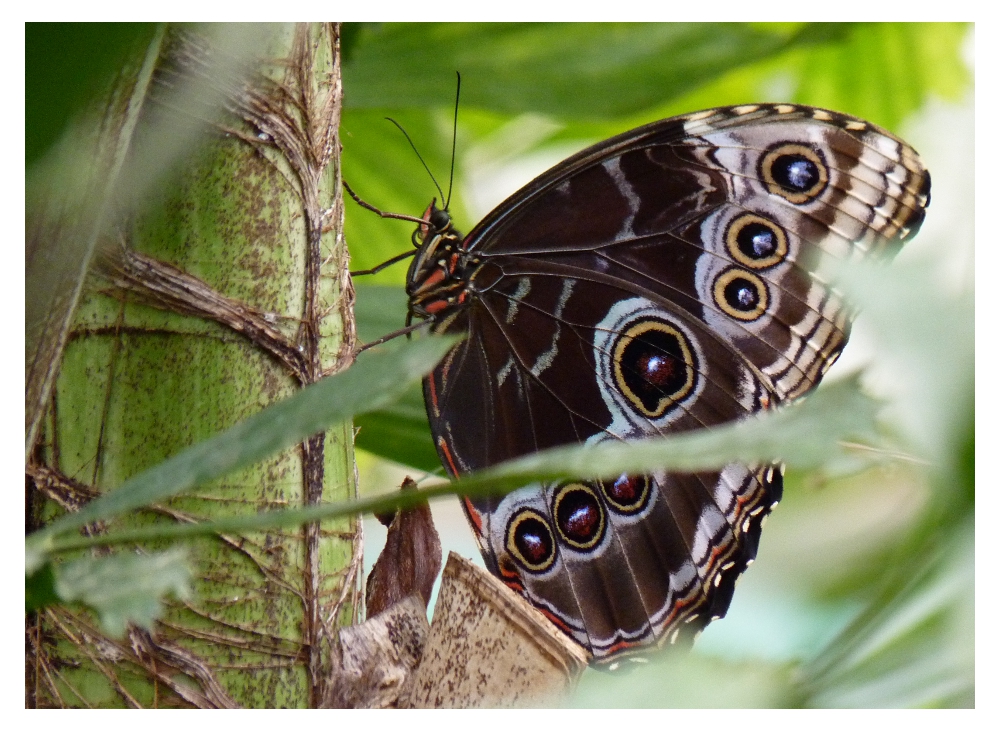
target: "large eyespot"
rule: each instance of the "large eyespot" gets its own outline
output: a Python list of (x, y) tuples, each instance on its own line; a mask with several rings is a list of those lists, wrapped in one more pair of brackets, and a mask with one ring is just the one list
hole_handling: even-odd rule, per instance
[(536, 573), (543, 572), (552, 566), (555, 559), (555, 549), (554, 540), (548, 523), (539, 513), (530, 509), (522, 509), (514, 515), (508, 525), (506, 539), (507, 550), (517, 562), (528, 570)]
[(648, 318), (637, 322), (626, 328), (617, 338), (612, 351), (615, 380), (618, 388), (636, 410), (651, 418), (661, 418), (675, 405), (691, 394), (695, 387), (697, 372), (694, 355), (687, 337), (677, 328), (667, 323)]
[(765, 269), (780, 263), (788, 254), (788, 242), (784, 230), (775, 223), (754, 214), (744, 214), (734, 219), (729, 225), (726, 232), (726, 249), (737, 262), (754, 269)]
[(603, 538), (606, 526), (605, 513), (597, 492), (588, 485), (578, 482), (564, 484), (556, 490), (553, 501), (553, 516), (557, 530), (564, 541), (570, 546), (579, 550), (587, 550), (596, 546)]
[(651, 486), (650, 480), (647, 476), (623, 474), (613, 481), (602, 481), (601, 486), (606, 500), (612, 509), (621, 514), (635, 514), (642, 511), (649, 501)]
[(767, 287), (757, 275), (742, 269), (730, 268), (723, 272), (716, 278), (713, 289), (713, 296), (716, 303), (727, 315), (742, 321), (756, 320), (766, 312), (769, 301)]
[(829, 171), (820, 153), (804, 145), (792, 143), (783, 143), (769, 150), (761, 159), (760, 174), (770, 192), (782, 197), (793, 204), (803, 204), (817, 197), (826, 186), (829, 180)]

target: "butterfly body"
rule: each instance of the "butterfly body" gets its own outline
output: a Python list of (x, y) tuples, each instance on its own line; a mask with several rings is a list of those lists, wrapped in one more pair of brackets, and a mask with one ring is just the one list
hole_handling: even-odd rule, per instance
[[(434, 441), (446, 470), (456, 476), (545, 448), (572, 443), (593, 444), (659, 436), (734, 421), (794, 399), (814, 386), (847, 344), (849, 311), (828, 279), (841, 261), (891, 254), (918, 229), (929, 198), (929, 177), (912, 148), (873, 125), (825, 110), (791, 105), (750, 105), (696, 113), (654, 123), (598, 144), (557, 165), (502, 203), (465, 237), (455, 231), (447, 212), (431, 204), (413, 240), (418, 249), (407, 278), (411, 315), (430, 320), (433, 332), (466, 334), (423, 383)], [(756, 554), (761, 522), (782, 495), (778, 469), (732, 464), (715, 473), (661, 473), (530, 485), (502, 497), (463, 501), (488, 568), (605, 664), (700, 628), (726, 612), (736, 579)]]

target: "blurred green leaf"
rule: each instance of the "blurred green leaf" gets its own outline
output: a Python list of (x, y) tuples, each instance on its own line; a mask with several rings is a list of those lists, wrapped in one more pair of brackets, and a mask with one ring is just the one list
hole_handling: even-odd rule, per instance
[[(421, 388), (414, 385), (393, 403), (380, 409), (356, 416), (354, 421), (358, 431), (355, 438), (356, 447), (407, 466), (429, 472), (439, 471), (441, 465), (431, 435)], [(403, 289), (395, 286), (364, 284), (356, 284), (355, 318), (360, 342), (370, 342), (402, 327), (408, 304), (408, 299)]]
[(878, 23), (856, 25), (842, 43), (820, 45), (791, 52), (787, 70), (795, 79), (794, 102), (829, 107), (867, 119), (894, 131), (932, 95), (955, 101), (961, 98), (970, 83), (970, 75), (960, 55), (969, 26), (959, 23)]
[[(128, 542), (176, 539), (229, 532), (293, 526), (315, 520), (408, 507), (438, 496), (455, 495), (482, 496), (508, 492), (535, 481), (568, 478), (609, 478), (624, 472), (652, 472), (660, 469), (693, 471), (719, 469), (729, 462), (768, 463), (782, 457), (795, 459), (800, 465), (818, 464), (841, 451), (840, 438), (849, 437), (865, 439), (873, 438), (875, 413), (879, 405), (859, 391), (856, 380), (847, 380), (825, 387), (801, 403), (738, 422), (661, 438), (583, 446), (564, 446), (518, 458), (462, 477), (447, 484), (367, 497), (359, 500), (249, 516), (224, 518), (202, 523), (155, 525), (117, 531), (94, 538), (66, 535), (54, 540), (51, 532), (34, 544), (30, 536), (28, 549), (61, 551)], [(96, 519), (93, 502), (73, 518)]]
[(663, 438), (638, 440), (623, 443), (609, 442), (586, 446), (562, 446), (508, 461), (457, 479), (451, 485), (454, 493), (466, 495), (512, 490), (525, 483), (541, 479), (554, 480), (568, 478), (609, 478), (623, 472), (644, 473), (662, 469), (684, 471), (714, 470), (734, 461), (750, 464), (769, 463), (781, 459), (801, 467), (822, 465), (832, 456), (846, 451), (840, 441), (850, 438), (869, 443), (876, 438), (875, 423), (878, 403), (860, 391), (856, 378), (823, 386), (802, 402), (736, 422), (705, 429), (674, 434)]
[(609, 709), (632, 708), (780, 708), (794, 705), (795, 695), (792, 669), (783, 665), (759, 661), (734, 662), (727, 659), (668, 650), (652, 654), (648, 664), (637, 666), (622, 673), (609, 673), (588, 669), (581, 679), (575, 692), (566, 705), (572, 708), (598, 708)]
[[(439, 197), (433, 184), (407, 140), (385, 117), (392, 116), (406, 129), (442, 187), (446, 187), (450, 161), (450, 125), (427, 110), (386, 109), (381, 111), (345, 110), (341, 121), (341, 133), (344, 149), (342, 162), (344, 178), (361, 199), (384, 211), (419, 216), (424, 212), (432, 197)], [(412, 247), (411, 235), (416, 227), (415, 223), (380, 218), (345, 197), (345, 231), (352, 258), (352, 271), (371, 268)], [(402, 262), (372, 276), (359, 277), (358, 284), (404, 284), (408, 262)], [(397, 327), (401, 327), (405, 314), (405, 308), (400, 314)], [(455, 202), (453, 213), (462, 211), (460, 202)], [(447, 135), (435, 122), (447, 125)]]
[(129, 622), (148, 629), (163, 610), (162, 598), (170, 593), (182, 599), (188, 595), (190, 575), (186, 561), (186, 552), (180, 547), (162, 553), (146, 554), (124, 553), (101, 557), (84, 556), (55, 568), (55, 590), (60, 600), (66, 603), (82, 603), (96, 610), (106, 633), (112, 637), (122, 637)]
[(140, 56), (149, 44), (155, 31), (155, 25), (143, 23), (39, 23), (25, 23), (25, 167), (30, 168), (60, 137), (72, 117), (88, 105), (119, 73), (130, 55)]
[(414, 386), (398, 400), (382, 409), (356, 416), (355, 424), (358, 429), (355, 439), (356, 447), (403, 465), (431, 473), (442, 472), (442, 465), (434, 446), (425, 407), (423, 393), (419, 386)]
[(355, 288), (356, 297), (355, 308), (355, 318), (358, 337), (361, 343), (369, 343), (403, 327), (408, 307), (408, 298), (403, 287), (365, 283), (356, 283)]
[[(128, 199), (118, 188), (126, 168), (125, 162), (132, 148), (162, 42), (162, 29), (154, 35), (144, 53), (117, 67), (117, 81), (103, 98), (92, 102), (66, 123), (55, 143), (45, 142), (47, 153), (26, 170), (25, 307), (25, 423), (25, 454), (31, 453), (42, 420), (92, 256), (112, 214)], [(138, 182), (133, 180), (128, 194), (134, 194)]]
[(881, 355), (892, 375), (891, 395), (897, 400), (895, 421), (907, 434), (912, 448), (951, 476), (959, 464), (974, 396), (974, 295), (970, 292), (956, 292), (943, 286), (936, 262), (925, 259), (916, 262), (887, 265), (864, 263), (843, 268), (838, 281), (844, 290), (855, 302), (864, 306), (866, 317), (877, 329)]
[(811, 663), (804, 667), (799, 679), (808, 705), (824, 708), (851, 708), (974, 707), (974, 566), (973, 521), (970, 517), (940, 546), (929, 546), (909, 558), (907, 575), (901, 576), (836, 640)]
[[(805, 402), (775, 412), (749, 418), (743, 422), (675, 435), (662, 439), (557, 448), (497, 465), (492, 470), (461, 478), (455, 493), (466, 493), (496, 479), (505, 479), (505, 488), (514, 488), (510, 479), (601, 478), (624, 472), (648, 472), (663, 468), (675, 470), (712, 470), (735, 460), (753, 464), (781, 459), (801, 469), (827, 465), (841, 458), (852, 458), (840, 441), (850, 439), (866, 444), (879, 443), (874, 421), (880, 405), (858, 389), (857, 381), (844, 381), (822, 387)], [(406, 464), (408, 456), (423, 463), (414, 467), (433, 472), (440, 467), (419, 415), (420, 407), (415, 396), (407, 395), (407, 405), (393, 404), (381, 416), (372, 418), (372, 434), (395, 417), (401, 422), (396, 430), (386, 429), (386, 439), (363, 444), (359, 433), (360, 446), (398, 462)], [(411, 448), (391, 447), (392, 442), (401, 443), (409, 437), (415, 443)], [(362, 431), (367, 426), (359, 420)]]
[(56, 580), (54, 566), (47, 562), (43, 565), (34, 567), (34, 572), (26, 576), (25, 587), (25, 611), (30, 612), (58, 602), (60, 598), (55, 589)]
[(961, 56), (970, 25), (961, 23), (862, 23), (841, 25), (820, 35), (812, 29), (829, 24), (810, 24), (799, 33), (799, 43), (792, 43), (777, 55), (734, 68), (703, 85), (675, 97), (664, 96), (656, 107), (610, 121), (564, 120), (565, 125), (548, 141), (596, 141), (657, 119), (724, 105), (757, 102), (792, 102), (836, 110), (869, 120), (899, 134), (903, 122), (934, 96), (956, 102), (970, 89), (971, 75)]
[(40, 559), (33, 553), (47, 548), (55, 536), (96, 520), (104, 519), (151, 504), (269, 455), (318, 432), (336, 422), (392, 401), (433, 367), (454, 341), (446, 338), (430, 337), (370, 350), (362, 354), (351, 369), (306, 387), (291, 397), (273, 405), (222, 433), (188, 448), (160, 464), (133, 477), (119, 488), (102, 496), (73, 514), (63, 516), (26, 539), (26, 548), (33, 549), (26, 559), (37, 563)]
[(645, 110), (704, 83), (730, 69), (774, 55), (793, 45), (842, 36), (845, 29), (832, 23), (805, 28), (789, 37), (786, 28), (734, 23), (558, 24), (446, 24), (378, 24), (359, 29), (349, 62), (344, 67), (345, 105), (351, 108), (383, 108), (445, 106), (454, 96), (455, 71), (463, 75), (463, 102), (468, 106), (508, 113), (531, 111), (565, 117), (610, 118)]

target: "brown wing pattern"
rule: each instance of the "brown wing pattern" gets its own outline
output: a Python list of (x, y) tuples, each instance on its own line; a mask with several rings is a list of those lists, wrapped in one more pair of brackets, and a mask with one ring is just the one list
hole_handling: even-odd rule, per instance
[[(435, 313), (435, 330), (469, 335), (424, 382), (429, 416), (442, 461), (456, 475), (538, 450), (569, 443), (618, 442), (710, 426), (743, 418), (799, 396), (815, 385), (844, 348), (850, 313), (829, 279), (843, 261), (890, 255), (919, 228), (929, 197), (929, 177), (912, 148), (877, 127), (833, 112), (790, 105), (750, 105), (691, 114), (637, 129), (580, 153), (540, 177), (498, 207), (462, 242), (464, 271), (451, 295), (460, 292), (456, 305)], [(781, 476), (774, 468), (748, 468), (734, 464), (716, 473), (651, 475), (531, 485), (501, 498), (465, 503), (488, 567), (606, 664), (627, 656), (637, 647), (660, 644), (726, 613), (736, 579), (756, 553), (761, 521), (781, 496)]]

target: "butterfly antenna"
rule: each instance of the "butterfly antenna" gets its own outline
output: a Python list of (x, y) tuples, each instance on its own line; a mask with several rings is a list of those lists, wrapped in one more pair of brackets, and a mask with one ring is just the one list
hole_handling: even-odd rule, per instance
[(397, 127), (407, 139), (419, 160), (427, 172), (435, 186), (440, 196), (443, 202), (445, 199), (444, 195), (437, 181), (426, 163), (420, 154), (412, 140), (408, 134), (399, 123), (390, 117), (386, 117), (386, 119)]
[(455, 162), (457, 135), (457, 122), (459, 105), (461, 82), (460, 73), (456, 71), (457, 81), (455, 107), (453, 125), (453, 141), (451, 161), (451, 167), (449, 179), (449, 187), (448, 196), (445, 202), (444, 210), (448, 210), (452, 193), (453, 180), (455, 167)]

